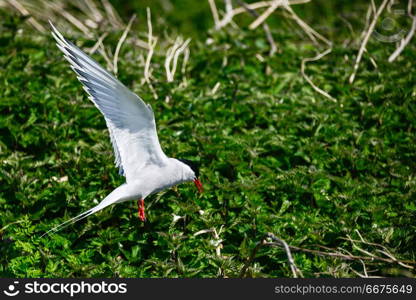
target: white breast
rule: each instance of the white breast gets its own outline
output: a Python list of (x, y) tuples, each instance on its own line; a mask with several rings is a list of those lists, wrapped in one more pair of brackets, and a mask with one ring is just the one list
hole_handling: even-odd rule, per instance
[(194, 180), (194, 172), (186, 165), (173, 158), (169, 158), (169, 163), (163, 166), (151, 165), (145, 166), (134, 180), (127, 183), (134, 191), (137, 196), (143, 199), (150, 195), (184, 182)]

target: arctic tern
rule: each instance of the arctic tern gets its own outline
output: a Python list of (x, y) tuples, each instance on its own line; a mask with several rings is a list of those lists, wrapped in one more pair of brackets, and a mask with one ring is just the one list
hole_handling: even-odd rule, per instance
[(76, 222), (93, 214), (112, 204), (126, 201), (137, 200), (138, 206), (138, 215), (140, 220), (146, 221), (144, 199), (150, 195), (187, 181), (193, 181), (200, 192), (204, 191), (199, 178), (199, 167), (197, 163), (186, 159), (178, 159), (167, 157), (161, 148), (157, 134), (154, 113), (150, 105), (145, 102), (95, 61), (67, 39), (66, 40), (51, 22), (52, 34), (56, 41), (58, 47), (64, 54), (65, 59), (69, 62), (90, 99), (103, 115), (108, 129), (115, 156), (115, 164), (119, 169), (119, 173), (125, 177), (127, 182), (116, 188), (96, 206), (69, 220), (57, 226), (45, 233), (54, 232), (69, 224)]

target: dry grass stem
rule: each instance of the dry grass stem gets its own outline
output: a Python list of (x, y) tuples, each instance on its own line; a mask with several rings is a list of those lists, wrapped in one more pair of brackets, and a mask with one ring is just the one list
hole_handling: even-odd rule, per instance
[(68, 22), (74, 26), (89, 38), (93, 38), (94, 37), (92, 33), (89, 28), (82, 23), (79, 19), (70, 13), (57, 3), (52, 2), (48, 2), (44, 4), (46, 4), (58, 15), (60, 15), (65, 18)]
[(232, 5), (231, 0), (224, 0), (225, 4), (226, 13), (222, 20), (217, 23), (219, 24), (216, 24), (216, 29), (219, 29), (223, 27), (231, 22), (234, 15), (233, 14), (233, 9)]
[(5, 227), (0, 228), (0, 233), (1, 235), (3, 231), (12, 225), (21, 223), (25, 221), (26, 220), (19, 220), (15, 221), (4, 226)]
[(110, 60), (111, 52), (112, 51), (107, 51), (107, 50), (102, 42), (100, 45), (99, 43), (98, 50), (99, 54), (103, 57), (106, 62), (107, 66), (106, 65), (107, 70), (114, 70), (114, 68), (111, 58)]
[(186, 70), (186, 66), (189, 60), (190, 52), (189, 48), (185, 48), (184, 53), (183, 61), (181, 71), (182, 74), (185, 74)]
[(172, 46), (167, 50), (164, 67), (165, 67), (166, 75), (168, 83), (173, 81), (173, 75), (171, 69), (171, 62), (178, 48), (181, 46), (182, 42), (180, 38), (177, 38)]
[[(241, 6), (233, 9), (230, 14), (233, 17), (239, 14), (246, 12), (248, 7), (251, 10), (256, 10), (258, 9), (270, 7), (274, 2), (275, 4), (276, 0), (271, 0), (273, 1), (261, 1), (253, 3), (247, 3), (246, 6), (247, 7)], [(302, 4), (310, 2), (311, 0), (290, 0), (288, 1), (289, 5), (291, 5)], [(226, 25), (228, 24), (226, 22), (222, 22), (222, 27)], [(277, 1), (281, 1), (283, 0), (279, 0)], [(219, 23), (221, 22), (220, 20)]]
[[(330, 41), (318, 33), (298, 17), (290, 7), (290, 5), (307, 3), (311, 0), (291, 0), (293, 1), (285, 0), (261, 1), (254, 3), (248, 4), (240, 0), (236, 0), (240, 7), (233, 9), (229, 0), (225, 0), (226, 13), (223, 19), (220, 21), (218, 10), (214, 0), (208, 0), (213, 15), (215, 26), (217, 30), (232, 22), (233, 17), (236, 15), (247, 11), (256, 18), (248, 27), (252, 30), (262, 25), (271, 48), (269, 55), (271, 56), (278, 51), (269, 27), (265, 22), (270, 15), (280, 6), (285, 7), (289, 12), (291, 16), (305, 31), (315, 43), (317, 43), (315, 36), (319, 39), (330, 45)], [(257, 9), (267, 7), (267, 8), (261, 15), (255, 10)]]
[(208, 0), (213, 17), (216, 30), (217, 29), (219, 29), (219, 23), (220, 23), (218, 11), (214, 0)]
[[(176, 72), (178, 59), (180, 54), (184, 52), (184, 56), (183, 65), (181, 66), (185, 66), (187, 62), (187, 59), (185, 59), (186, 55), (185, 53), (188, 53), (189, 56), (189, 50), (188, 48), (187, 48), (191, 40), (189, 37), (182, 45), (181, 47), (177, 49), (174, 55), (172, 71), (172, 79), (173, 81), (173, 77)], [(182, 71), (185, 71), (185, 69), (182, 69)], [(186, 51), (187, 49), (188, 51)]]
[(85, 0), (83, 1), (90, 11), (91, 13), (91, 15), (95, 21), (95, 22), (100, 23), (101, 23), (104, 18), (103, 16), (97, 7), (96, 3), (94, 1), (90, 0)]
[[(359, 241), (352, 239), (349, 235), (345, 239), (352, 244), (353, 248), (364, 254), (366, 256), (360, 256), (354, 255), (347, 251), (342, 249), (342, 250), (348, 254), (341, 253), (339, 250), (319, 245), (317, 246), (327, 251), (316, 250), (293, 246), (288, 245), (284, 240), (278, 238), (271, 233), (266, 234), (256, 245), (252, 251), (250, 256), (246, 261), (240, 273), (239, 277), (245, 277), (248, 269), (254, 260), (259, 249), (264, 246), (280, 246), (285, 250), (291, 269), (293, 277), (303, 277), (302, 272), (297, 268), (290, 250), (297, 251), (322, 256), (327, 256), (340, 259), (354, 261), (360, 261), (363, 266), (364, 275), (354, 270), (351, 270), (360, 277), (374, 277), (369, 275), (364, 261), (370, 262), (379, 261), (387, 263), (397, 264), (408, 269), (415, 269), (416, 261), (402, 260), (396, 259), (384, 245), (367, 242), (358, 231), (356, 231), (360, 237)], [(386, 256), (385, 258), (374, 254), (356, 245), (360, 243), (380, 248), (375, 250)], [(274, 242), (268, 242), (267, 238), (271, 239)]]
[(306, 63), (309, 62), (316, 61), (320, 59), (331, 52), (333, 48), (330, 48), (314, 57), (310, 58), (306, 58), (302, 60), (301, 65), (301, 73), (304, 78), (311, 86), (315, 91), (334, 102), (338, 101), (328, 93), (321, 89), (313, 83), (313, 82), (307, 74), (306, 76), (305, 69)]
[(287, 0), (282, 0), (284, 1), (273, 1), (273, 2), (258, 18), (249, 25), (249, 29), (251, 29), (252, 30), (256, 28), (264, 22), (280, 5), (283, 5), (283, 2), (287, 2)]
[(218, 90), (221, 84), (220, 82), (217, 82), (212, 89), (211, 92), (212, 95), (216, 94), (216, 93)]
[[(375, 15), (377, 11), (377, 8), (375, 4), (374, 0), (371, 0), (370, 2), (370, 6), (372, 14)], [(390, 1), (391, 4), (393, 1)]]
[(294, 261), (293, 257), (291, 253), (290, 248), (287, 243), (283, 240), (279, 238), (277, 238), (274, 234), (270, 233), (269, 232), (266, 236), (272, 240), (273, 240), (275, 245), (277, 244), (278, 245), (283, 247), (286, 253), (289, 263), (292, 273), (294, 278), (303, 277), (303, 276), (302, 272), (298, 269)]
[(127, 26), (119, 40), (115, 51), (113, 63), (114, 70), (114, 74), (117, 75), (118, 71), (118, 61), (119, 53), (121, 49), (121, 47), (125, 40), (131, 28), (132, 24), (136, 17), (136, 15), (133, 15), (129, 21)]
[(367, 268), (364, 262), (360, 258), (359, 262), (360, 261), (363, 267), (363, 274), (362, 274), (350, 267), (349, 266), (349, 270), (350, 270), (358, 276), (362, 278), (383, 278), (379, 276), (371, 276), (367, 273), (371, 272), (375, 272), (373, 271), (367, 271)]
[(221, 255), (221, 250), (223, 247), (222, 243), (223, 241), (220, 237), (224, 227), (224, 225), (221, 225), (220, 229), (218, 231), (214, 228), (201, 230), (195, 233), (193, 236), (196, 236), (207, 233), (212, 233), (212, 234), (214, 238), (213, 243), (212, 243), (215, 248), (216, 253), (217, 257), (221, 258), (225, 258)]
[[(263, 23), (263, 29), (266, 35), (266, 37), (270, 45), (270, 49), (269, 56), (275, 55), (273, 54), (277, 52), (277, 47), (270, 30), (269, 26), (264, 22)], [(260, 15), (256, 11), (252, 9), (244, 2), (240, 0), (236, 0), (241, 6), (245, 8), (245, 10), (249, 13), (254, 17), (258, 18), (259, 16)]]
[(365, 49), (370, 37), (374, 30), (374, 29), (379, 17), (385, 8), (389, 0), (383, 0), (383, 1), (378, 9), (374, 15), (373, 19), (369, 25), (369, 26), (365, 34), (359, 50), (358, 53), (353, 69), (353, 71), (349, 79), (350, 84), (352, 84), (353, 83), (363, 55)]
[(151, 16), (151, 12), (149, 7), (147, 7), (147, 14), (148, 36), (148, 41), (147, 43), (148, 51), (145, 64), (144, 72), (144, 76), (145, 80), (149, 86), (155, 99), (159, 98), (150, 80), (151, 74), (150, 65), (151, 61), (157, 42), (157, 38), (153, 36), (152, 23)]
[(314, 43), (318, 44), (316, 40), (316, 38), (320, 40), (329, 46), (332, 47), (332, 42), (320, 34), (311, 27), (298, 16), (289, 5), (284, 5), (285, 9), (288, 11), (291, 16), (305, 32), (310, 38)]
[(32, 17), (30, 12), (20, 3), (16, 0), (6, 0), (9, 5), (16, 9), (18, 11), (24, 16), (31, 16), (28, 18), (28, 22), (37, 30), (41, 32), (46, 32), (46, 29), (38, 22)]
[(109, 22), (111, 23), (113, 27), (117, 29), (122, 28), (124, 28), (124, 25), (120, 17), (117, 12), (108, 0), (101, 0), (101, 2), (105, 10), (108, 17)]
[(167, 79), (168, 82), (173, 82), (174, 80), (174, 76), (176, 72), (178, 59), (180, 54), (183, 53), (188, 46), (190, 42), (190, 38), (185, 41), (183, 43), (181, 38), (177, 38), (174, 43), (173, 46), (169, 48), (166, 54), (165, 63), (164, 65), (165, 67)]
[(406, 36), (400, 41), (399, 45), (396, 49), (390, 56), (388, 59), (388, 62), (393, 62), (401, 53), (404, 49), (409, 43), (413, 37), (416, 30), (416, 15), (415, 17), (412, 13), (413, 0), (409, 0), (408, 5), (408, 14), (412, 19), (412, 24), (410, 29)]
[[(289, 263), (292, 274), (294, 278), (303, 277), (302, 273), (297, 267), (292, 256), (290, 248), (287, 243), (283, 240), (277, 237), (271, 233), (267, 233), (261, 240), (261, 241), (257, 243), (250, 256), (247, 260), (242, 269), (239, 276), (241, 278), (245, 277), (248, 268), (254, 260), (257, 253), (260, 248), (264, 246), (278, 246), (283, 247), (286, 253)], [(274, 242), (267, 242), (267, 238), (271, 239)]]
[(381, 257), (373, 255), (371, 256), (361, 256), (345, 254), (339, 252), (335, 249), (329, 249), (333, 251), (330, 252), (317, 250), (309, 249), (293, 246), (289, 246), (291, 250), (304, 252), (318, 255), (323, 256), (328, 256), (336, 258), (338, 258), (346, 260), (355, 260), (359, 261), (360, 260), (373, 262), (374, 261), (380, 261), (388, 263), (395, 263), (399, 264), (399, 262), (406, 265), (406, 268), (413, 269), (414, 269), (414, 267), (409, 265), (416, 265), (416, 261), (406, 261), (388, 258)]
[(90, 55), (96, 52), (98, 48), (99, 48), (101, 44), (102, 45), (105, 38), (106, 38), (108, 34), (106, 31), (105, 33), (101, 35), (93, 47), (92, 47), (87, 51)]

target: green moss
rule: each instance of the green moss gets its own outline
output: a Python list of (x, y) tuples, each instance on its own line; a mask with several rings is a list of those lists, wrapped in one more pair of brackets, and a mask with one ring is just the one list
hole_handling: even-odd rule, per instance
[[(206, 192), (198, 197), (193, 186), (186, 184), (147, 199), (148, 224), (139, 223), (134, 203), (118, 204), (48, 237), (39, 238), (45, 231), (93, 206), (123, 181), (113, 164), (112, 150), (103, 118), (90, 102), (50, 36), (32, 32), (20, 19), (3, 12), (0, 19), (0, 212), (0, 276), (24, 277), (195, 277), (238, 276), (252, 249), (266, 232), (272, 232), (294, 246), (317, 249), (317, 245), (345, 249), (361, 256), (345, 238), (349, 235), (358, 240), (357, 229), (368, 241), (385, 245), (397, 258), (414, 260), (416, 240), (415, 214), (416, 122), (414, 73), (415, 46), (411, 43), (394, 64), (385, 61), (395, 46), (371, 39), (368, 48), (379, 66), (376, 70), (364, 57), (354, 85), (347, 84), (357, 50), (356, 46), (343, 47), (343, 42), (351, 37), (348, 28), (337, 26), (337, 4), (324, 4), (321, 18), (314, 10), (299, 8), (299, 14), (334, 41), (334, 52), (317, 62), (308, 64), (307, 71), (315, 83), (339, 100), (335, 104), (315, 92), (300, 76), (300, 59), (316, 55), (311, 43), (287, 26), (272, 26), (273, 35), (279, 43), (280, 53), (268, 58), (268, 45), (261, 30), (229, 29), (217, 32), (204, 30), (212, 25), (209, 9), (202, 14), (198, 6), (179, 16), (168, 15), (166, 19), (181, 33), (180, 21), (190, 24), (195, 16), (204, 16), (192, 31), (194, 36), (187, 75), (177, 74), (175, 83), (166, 83), (163, 67), (156, 68), (153, 75), (159, 99), (154, 100), (149, 86), (140, 84), (144, 71), (134, 58), (143, 53), (124, 44), (120, 57), (119, 78), (154, 107), (162, 147), (169, 156), (200, 159), (202, 178)], [(356, 276), (350, 268), (361, 271), (362, 263), (317, 256), (309, 253), (293, 252), (295, 261), (306, 276)], [(261, 248), (249, 272), (253, 277), (278, 277), (291, 276), (284, 251), (278, 248)], [(344, 4), (342, 9), (351, 11), (349, 18), (358, 36), (363, 27), (365, 7)], [(400, 267), (374, 261), (367, 268), (377, 270), (374, 275), (401, 276)], [(219, 240), (210, 232), (194, 235), (199, 231), (213, 228), (220, 232)], [(223, 246), (220, 258), (215, 253), (219, 241)], [(156, 55), (154, 63), (163, 66), (163, 60)], [(215, 95), (210, 92), (218, 82), (220, 86)], [(209, 36), (214, 41), (209, 47), (204, 42)], [(125, 15), (138, 8), (132, 4)], [(68, 176), (68, 181), (60, 182), (55, 179)], [(241, 16), (241, 22), (249, 22), (251, 18)], [(255, 55), (259, 54), (266, 60), (261, 63)], [(185, 75), (188, 85), (180, 85)], [(174, 222), (174, 215), (182, 217)]]

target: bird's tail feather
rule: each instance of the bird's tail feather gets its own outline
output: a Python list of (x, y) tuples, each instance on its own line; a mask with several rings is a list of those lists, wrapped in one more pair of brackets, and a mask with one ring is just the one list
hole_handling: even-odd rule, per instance
[(50, 234), (58, 231), (68, 226), (85, 218), (101, 210), (111, 204), (113, 203), (109, 202), (103, 201), (94, 207), (82, 213), (77, 216), (66, 221), (56, 226), (43, 234), (41, 237), (43, 237)]
[(51, 233), (56, 232), (68, 226), (69, 225), (79, 221), (97, 212), (114, 203), (131, 199), (135, 198), (129, 196), (129, 187), (127, 184), (123, 184), (114, 190), (102, 200), (99, 204), (92, 208), (84, 212), (79, 215), (60, 224), (48, 231), (41, 236), (42, 237)]

